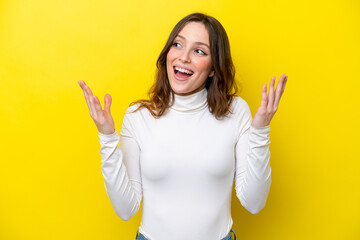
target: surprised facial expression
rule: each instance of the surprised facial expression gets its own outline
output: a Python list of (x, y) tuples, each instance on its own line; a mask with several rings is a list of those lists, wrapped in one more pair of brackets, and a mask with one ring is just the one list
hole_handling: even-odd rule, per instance
[(204, 24), (200, 22), (188, 22), (177, 35), (167, 55), (167, 73), (172, 90), (179, 95), (188, 95), (202, 90), (205, 86), (206, 81), (208, 77), (212, 77), (215, 73), (212, 69), (212, 65), (210, 49), (209, 36), (208, 32)]

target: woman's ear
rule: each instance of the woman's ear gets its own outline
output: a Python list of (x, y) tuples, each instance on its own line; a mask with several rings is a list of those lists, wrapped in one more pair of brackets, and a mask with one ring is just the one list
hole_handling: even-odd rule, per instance
[(213, 77), (215, 73), (215, 72), (216, 71), (212, 70), (209, 75), (209, 77)]

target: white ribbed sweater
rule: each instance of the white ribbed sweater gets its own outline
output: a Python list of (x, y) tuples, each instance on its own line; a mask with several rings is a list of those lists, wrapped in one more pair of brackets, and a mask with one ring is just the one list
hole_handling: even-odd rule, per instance
[(252, 116), (247, 103), (240, 97), (235, 98), (232, 105), (233, 113), (229, 118), (218, 120), (209, 112), (207, 101), (207, 90), (203, 89), (199, 92), (186, 96), (175, 95), (175, 103), (160, 119), (156, 119), (144, 108), (132, 114), (137, 105), (129, 107), (125, 114), (119, 138), (117, 131), (109, 135), (99, 134), (102, 162), (101, 168), (105, 181), (105, 189), (117, 215), (124, 220), (128, 220), (138, 211), (141, 201), (143, 205), (140, 232), (150, 240), (168, 240), (170, 235), (172, 240), (218, 240), (228, 235), (233, 223), (231, 216), (231, 197), (234, 179), (236, 194), (242, 205), (253, 214), (258, 213), (265, 205), (271, 182), (269, 139), (270, 127), (256, 128), (251, 126)]

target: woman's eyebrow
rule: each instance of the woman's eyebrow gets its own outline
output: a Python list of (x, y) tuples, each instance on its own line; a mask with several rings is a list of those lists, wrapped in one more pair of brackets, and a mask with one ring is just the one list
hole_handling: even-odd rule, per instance
[[(195, 42), (196, 44), (203, 45), (209, 48), (210, 50), (210, 47), (206, 44), (202, 42)], [(183, 39), (186, 40), (185, 37), (184, 37), (181, 35), (179, 35), (175, 36)]]

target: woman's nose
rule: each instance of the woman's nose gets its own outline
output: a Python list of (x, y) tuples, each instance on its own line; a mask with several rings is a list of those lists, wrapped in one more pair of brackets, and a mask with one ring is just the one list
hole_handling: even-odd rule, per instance
[(191, 60), (190, 55), (190, 51), (186, 50), (184, 50), (180, 56), (180, 60), (183, 62), (190, 62)]

